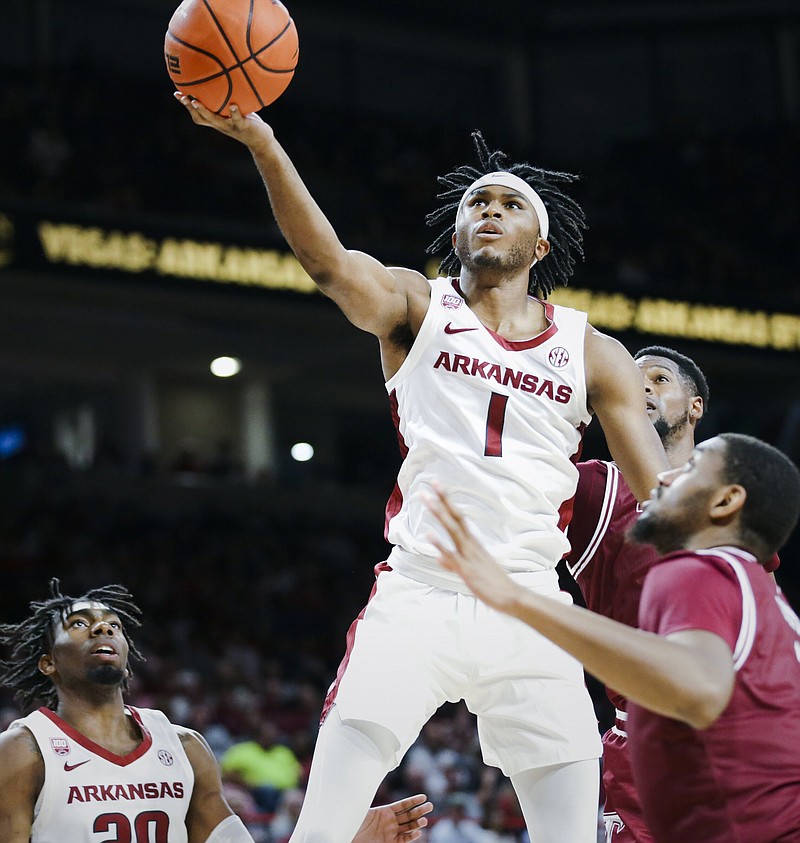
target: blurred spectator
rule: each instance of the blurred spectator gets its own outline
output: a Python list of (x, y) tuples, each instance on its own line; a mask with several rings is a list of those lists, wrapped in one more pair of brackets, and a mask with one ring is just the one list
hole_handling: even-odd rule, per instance
[(290, 789), (282, 792), (276, 811), (269, 825), (269, 829), (273, 843), (286, 843), (295, 827), (304, 799), (304, 791), (300, 789)]
[(273, 812), (277, 806), (282, 792), (298, 787), (302, 770), (300, 763), (290, 748), (279, 741), (279, 733), (274, 723), (265, 719), (254, 728), (253, 739), (234, 744), (222, 755), (221, 768), (224, 776), (227, 780), (243, 784), (251, 791), (261, 811), (268, 813)]
[(489, 839), (487, 833), (474, 818), (468, 815), (468, 807), (471, 798), (465, 793), (457, 792), (449, 795), (445, 801), (442, 815), (430, 832), (430, 843), (488, 843)]

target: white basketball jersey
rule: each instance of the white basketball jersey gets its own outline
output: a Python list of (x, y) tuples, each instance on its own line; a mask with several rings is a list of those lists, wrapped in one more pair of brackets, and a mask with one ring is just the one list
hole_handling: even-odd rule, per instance
[(164, 714), (155, 710), (126, 707), (128, 714), (136, 720), (144, 737), (143, 743), (127, 756), (116, 756), (83, 736), (49, 709), (41, 708), (18, 722), (28, 728), (37, 741), (45, 766), (44, 783), (35, 807), (31, 843), (106, 843), (111, 840), (132, 843), (186, 843), (188, 838), (185, 820), (194, 784), (194, 773), (175, 729)]
[(551, 571), (569, 547), (564, 530), (568, 523), (578, 475), (575, 465), (580, 451), (583, 430), (591, 419), (587, 404), (584, 363), (585, 313), (543, 302), (548, 327), (537, 337), (512, 343), (485, 327), (468, 307), (454, 279), (440, 278), (431, 281), (431, 303), (409, 354), (397, 373), (386, 383), (403, 458), (395, 490), (387, 506), (387, 538), (395, 547), (389, 564), (408, 575), (434, 584), (461, 583), (456, 576), (442, 571), (427, 535), (442, 532), (421, 497), (435, 481), (445, 490), (492, 555), (510, 572)]

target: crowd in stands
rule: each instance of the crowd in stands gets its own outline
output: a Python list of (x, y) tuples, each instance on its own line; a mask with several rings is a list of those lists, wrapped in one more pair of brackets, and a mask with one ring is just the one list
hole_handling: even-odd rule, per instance
[[(755, 126), (732, 134), (678, 122), (657, 138), (619, 142), (590, 162), (561, 161), (557, 151), (515, 149), (483, 127), (490, 145), (504, 146), (510, 154), (550, 168), (579, 170), (584, 178), (574, 190), (589, 214), (585, 265), (578, 269), (578, 284), (594, 288), (751, 306), (754, 294), (764, 307), (794, 312), (800, 308), (800, 288), (794, 276), (800, 256), (797, 234), (800, 217), (800, 128), (796, 126)], [(221, 235), (235, 230), (281, 242), (246, 150), (211, 131), (198, 132), (173, 100), (169, 81), (115, 80), (104, 83), (92, 68), (62, 67), (37, 81), (7, 73), (0, 85), (6, 155), (16, 165), (0, 170), (0, 199), (23, 198), (126, 216), (157, 215), (176, 224), (206, 225)], [(433, 144), (429, 126), (390, 117), (320, 108), (304, 109), (287, 98), (274, 105), (267, 115), (320, 203), (349, 247), (368, 250), (386, 260), (419, 267), (424, 247), (434, 238), (424, 224), (424, 215), (435, 208), (436, 176), (473, 159), (468, 127), (437, 125)]]

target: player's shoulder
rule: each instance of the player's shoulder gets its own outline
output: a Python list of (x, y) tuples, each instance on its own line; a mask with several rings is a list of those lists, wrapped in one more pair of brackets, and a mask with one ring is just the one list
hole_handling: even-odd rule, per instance
[(714, 577), (718, 579), (723, 578), (732, 582), (737, 580), (736, 564), (743, 561), (739, 555), (728, 554), (716, 548), (694, 550), (682, 549), (663, 555), (659, 561), (647, 574), (645, 585), (650, 588), (658, 587), (664, 590), (682, 587), (690, 588), (702, 578)]
[(171, 724), (173, 729), (181, 741), (181, 742), (185, 742), (199, 740), (203, 740), (202, 735), (197, 730), (178, 724)]
[(429, 295), (432, 283), (425, 275), (418, 271), (405, 267), (390, 266), (386, 268), (392, 276), (399, 287), (409, 292)]
[(585, 327), (585, 338), (587, 351), (591, 349), (599, 354), (605, 354), (620, 355), (630, 357), (630, 354), (622, 342), (609, 334), (603, 332), (598, 329), (587, 320)]
[[(578, 493), (585, 495), (598, 493), (609, 499), (609, 504), (618, 500), (622, 501), (634, 497), (617, 465), (612, 461), (594, 459), (577, 463), (578, 478)], [(605, 491), (608, 485), (609, 493)]]
[(597, 479), (604, 479), (608, 475), (610, 468), (614, 464), (607, 461), (598, 459), (583, 461), (578, 462), (576, 466), (579, 474), (580, 481), (586, 482)]
[(187, 753), (198, 752), (205, 754), (213, 754), (208, 743), (202, 734), (197, 730), (181, 725), (171, 724), (179, 740)]
[(40, 767), (42, 763), (42, 756), (36, 739), (31, 731), (21, 719), (11, 723), (0, 735), (0, 766), (5, 768), (10, 765), (17, 769), (28, 766), (33, 767)]

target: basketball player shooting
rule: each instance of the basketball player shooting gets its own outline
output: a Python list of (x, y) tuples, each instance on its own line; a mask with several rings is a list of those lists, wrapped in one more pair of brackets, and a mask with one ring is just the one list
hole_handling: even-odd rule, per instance
[(377, 566), (377, 581), (368, 605), (347, 634), (348, 649), (325, 705), (305, 803), (292, 841), (339, 842), (352, 837), (384, 776), (397, 765), (428, 719), (446, 701), (464, 701), (477, 718), (483, 758), (512, 779), (531, 837), (539, 843), (593, 843), (596, 836), (600, 743), (596, 721), (580, 664), (531, 630), (480, 604), (458, 577), (441, 569), (429, 537), (435, 523), (422, 498), (440, 481), (514, 580), (537, 593), (559, 595), (555, 566), (569, 546), (564, 533), (577, 481), (575, 464), (584, 427), (597, 415), (613, 455), (636, 496), (645, 498), (668, 463), (647, 415), (639, 371), (623, 345), (590, 327), (585, 314), (546, 302), (556, 284), (566, 284), (582, 251), (583, 210), (561, 189), (576, 177), (509, 161), (501, 151), (490, 151), (480, 134), (473, 135), (479, 166), (463, 166), (440, 178), (444, 203), (428, 220), (443, 229), (428, 251), (446, 250), (441, 277), (430, 280), (415, 270), (387, 266), (365, 253), (345, 249), (268, 125), (255, 114), (244, 117), (232, 104), (230, 119), (221, 118), (195, 100), (175, 94), (198, 125), (215, 129), (247, 145), (264, 181), (276, 220), (301, 265), (355, 326), (378, 337), (385, 381), (404, 459), (387, 510), (387, 537), (394, 547), (387, 561)]
[[(0, 684), (13, 689), (27, 708), (37, 699), (45, 704), (0, 734), (0, 839), (5, 843), (95, 843), (99, 840), (138, 843), (155, 840), (165, 843), (253, 843), (253, 838), (225, 800), (219, 770), (209, 746), (198, 732), (173, 724), (159, 711), (125, 706), (122, 696), (131, 675), (129, 656), (141, 657), (127, 629), (139, 626), (139, 611), (124, 588), (114, 585), (93, 589), (77, 599), (61, 595), (57, 580), (51, 582), (51, 599), (31, 604), (32, 616), (19, 623), (0, 626), (0, 642), (12, 648), (11, 660), (0, 663)], [(353, 843), (405, 843), (419, 838), (432, 806), (423, 794), (369, 810)]]

